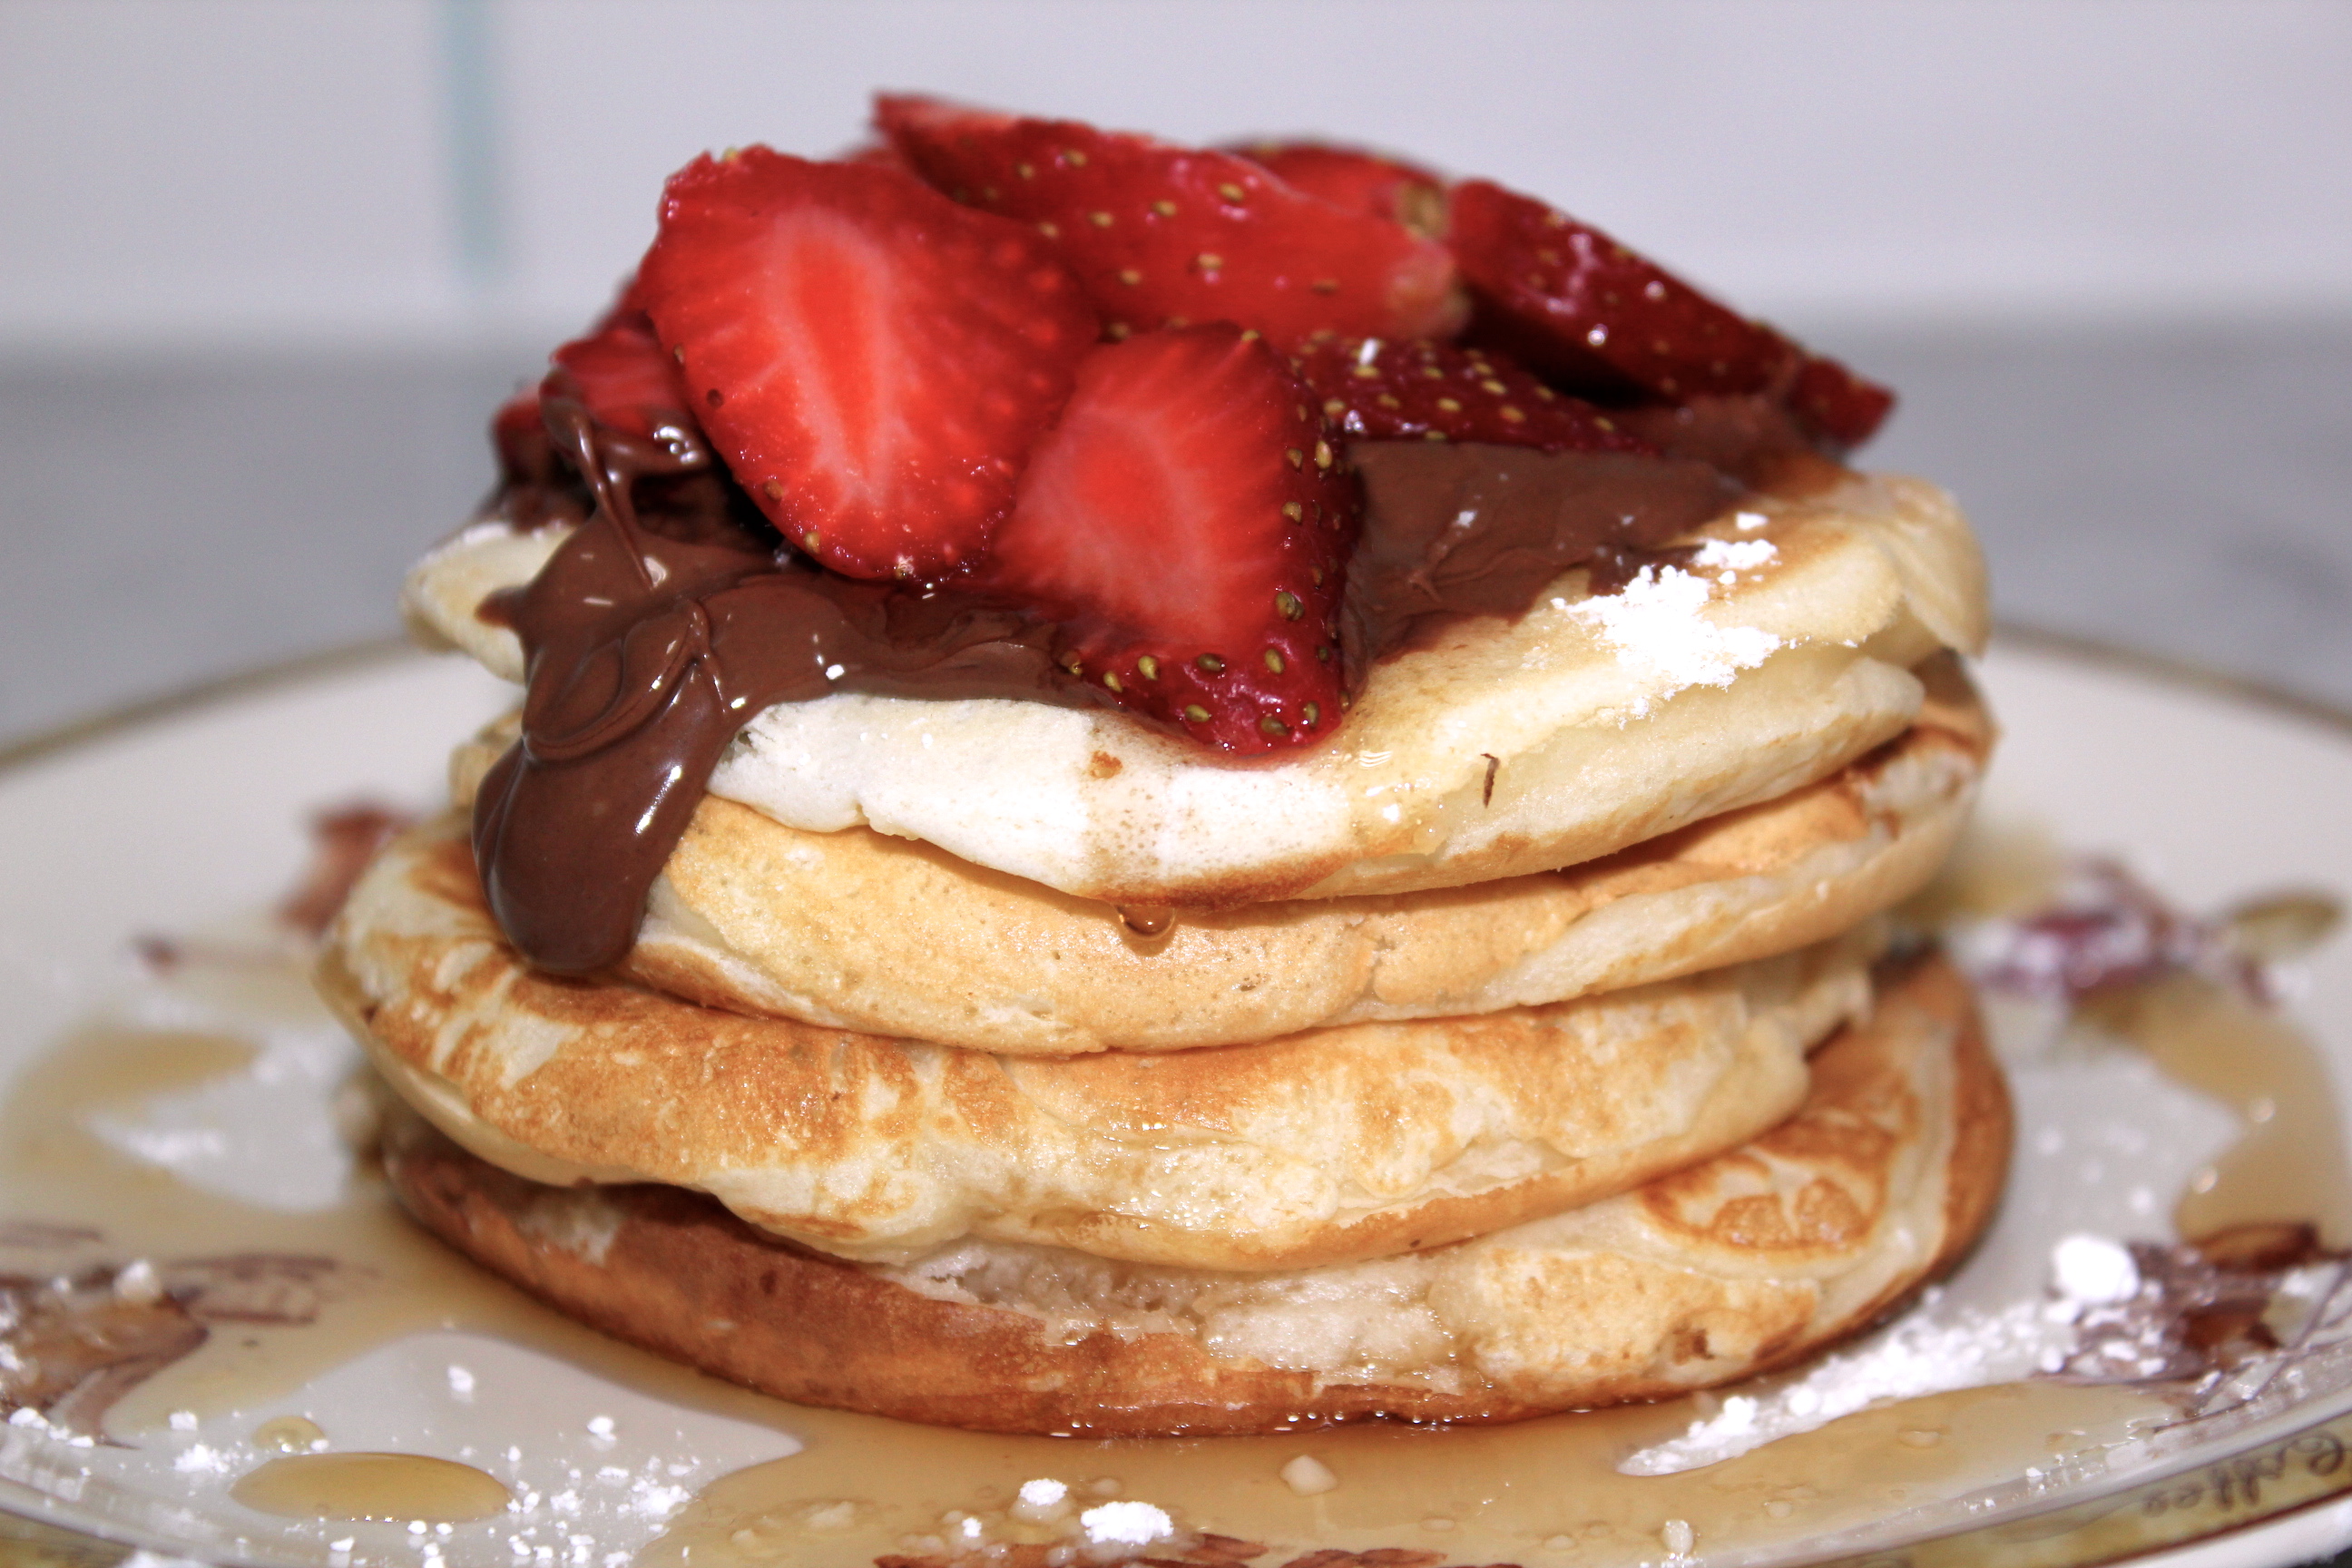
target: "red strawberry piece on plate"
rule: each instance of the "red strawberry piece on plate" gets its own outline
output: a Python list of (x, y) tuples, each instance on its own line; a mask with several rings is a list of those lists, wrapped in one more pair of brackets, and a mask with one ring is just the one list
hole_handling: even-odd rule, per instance
[(1654, 450), (1591, 405), (1555, 392), (1500, 353), (1423, 341), (1324, 340), (1307, 347), (1294, 362), (1329, 420), (1347, 437), (1376, 440), (1432, 439), (1498, 443), (1547, 449), (1648, 453)]
[(1258, 164), (1297, 190), (1348, 210), (1387, 218), (1425, 237), (1437, 237), (1444, 229), (1444, 179), (1412, 164), (1364, 150), (1309, 142), (1263, 141), (1226, 149)]
[(1464, 313), (1452, 259), (1444, 247), (1386, 218), (1334, 205), (1294, 188), (1248, 159), (1063, 121), (1016, 118), (919, 99), (884, 97), (877, 100), (877, 122), (926, 180), (961, 201), (1028, 222), (1058, 247), (1118, 333), (1172, 324), (1223, 320), (1256, 330), (1286, 347), (1326, 330), (1347, 335), (1443, 336), (1456, 329)]
[(898, 170), (871, 163), (814, 163), (753, 146), (721, 158), (701, 157), (672, 177), (636, 289), (664, 346), (675, 353), (698, 419), (746, 491), (786, 536), (827, 565), (853, 576), (939, 578), (970, 563), (1008, 510), (1024, 456), (1066, 397), (1075, 364), (1099, 337), (1097, 318), (1069, 271), (1028, 226), (959, 206)]
[(1066, 625), (1060, 655), (1074, 670), (1112, 690), (1122, 702), (1236, 753), (1313, 742), (1339, 721), (1340, 662), (1335, 622), (1345, 558), (1358, 521), (1358, 485), (1341, 464), (1307, 392), (1276, 353), (1236, 327), (1219, 324), (1148, 332), (1097, 350), (1082, 365), (1062, 420), (1034, 448), (1013, 514), (1001, 529), (979, 581), (1041, 608)]

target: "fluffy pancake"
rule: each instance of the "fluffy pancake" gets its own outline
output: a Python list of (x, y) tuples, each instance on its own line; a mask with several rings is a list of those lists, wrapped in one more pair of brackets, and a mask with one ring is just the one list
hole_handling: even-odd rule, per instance
[(1802, 1110), (1741, 1148), (1608, 1200), (1432, 1252), (1293, 1273), (1245, 1276), (1114, 1264), (1055, 1248), (969, 1241), (901, 1268), (847, 1263), (761, 1235), (707, 1199), (667, 1186), (561, 1189), (535, 1184), (478, 1160), (412, 1122), (394, 1133), (386, 1166), (410, 1210), (451, 1244), (578, 1318), (668, 1355), (788, 1399), (987, 1430), (1109, 1436), (1264, 1432), (1354, 1418), (1497, 1420), (1682, 1393), (1784, 1364), (1864, 1325), (1957, 1260), (1990, 1217), (2006, 1162), (2011, 1122), (2004, 1088), (1979, 1034), (1965, 983), (1931, 960), (1883, 986), (1876, 1014), (1820, 1051)]
[[(1332, 742), (1271, 760), (1235, 764), (1111, 711), (1012, 701), (928, 701), (848, 694), (774, 707), (754, 719), (719, 761), (709, 788), (791, 826), (825, 833), (865, 825), (1074, 895), (1126, 905), (1224, 908), (1276, 899), (1397, 892), (1462, 885), (1574, 865), (1823, 777), (1908, 726), (1923, 696), (1910, 668), (1942, 648), (1976, 649), (1984, 635), (1983, 568), (1967, 525), (1943, 492), (1919, 480), (1855, 477), (1804, 500), (1757, 500), (1693, 538), (1712, 543), (1685, 569), (1666, 566), (1615, 595), (1589, 595), (1582, 568), (1563, 575), (1524, 617), (1473, 617), (1377, 666)], [(521, 674), (514, 635), (474, 614), (485, 591), (526, 579), (557, 540), (478, 524), (425, 558), (404, 593), (411, 619), (510, 677)]]
[(1805, 1050), (1869, 1006), (1870, 931), (1748, 965), (1581, 1000), (1471, 1018), (1349, 1026), (1253, 1045), (1150, 1056), (1115, 1052), (1060, 1060), (1015, 1058), (724, 1013), (630, 985), (553, 979), (525, 968), (488, 920), (464, 840), (446, 825), (394, 845), (362, 878), (328, 941), (320, 984), (398, 1091), (474, 1152), (541, 1182), (665, 1183), (708, 1192), (760, 1227), (845, 1257), (903, 1258), (961, 1237), (1071, 1247), (1108, 1258), (1223, 1269), (1295, 1268), (1438, 1245), (1602, 1197), (1733, 1145), (1785, 1116), (1805, 1093)]
[(971, 866), (934, 847), (856, 829), (823, 836), (788, 828), (734, 803), (708, 796), (654, 888), (627, 973), (657, 988), (733, 1010), (1017, 1054), (1169, 1049), (1260, 1040), (1336, 1024), (1482, 1014), (1672, 978), (1822, 941), (1911, 895), (1935, 872), (1964, 823), (1990, 741), (1990, 724), (1953, 660), (1925, 668), (1930, 699), (1905, 734), (1821, 781), (1576, 868), (1457, 889), (1388, 897), (1283, 901), (1178, 917), (1156, 940), (1137, 936), (1110, 908)]

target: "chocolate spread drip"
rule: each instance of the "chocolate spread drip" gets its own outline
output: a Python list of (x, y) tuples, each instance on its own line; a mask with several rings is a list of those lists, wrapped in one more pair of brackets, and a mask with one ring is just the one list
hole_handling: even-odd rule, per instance
[(1367, 518), (1349, 567), (1342, 619), (1352, 668), (1409, 646), (1431, 625), (1469, 615), (1518, 616), (1559, 574), (1611, 550), (1651, 550), (1721, 511), (1740, 490), (1706, 462), (1611, 453), (1557, 452), (1474, 443), (1359, 442), (1349, 451), (1364, 484)]
[(683, 506), (639, 514), (644, 479), (674, 477), (709, 463), (698, 444), (646, 445), (595, 426), (576, 400), (549, 399), (548, 426), (575, 447), (595, 489), (596, 510), (528, 586), (502, 596), (493, 612), (518, 630), (528, 657), (522, 736), (486, 777), (475, 806), (474, 848), (491, 910), (520, 951), (545, 969), (577, 974), (616, 961), (634, 942), (646, 894), (689, 819), (718, 756), (744, 723), (770, 705), (844, 691), (922, 697), (1019, 697), (1076, 706), (1112, 701), (1053, 665), (1051, 623), (977, 597), (838, 578), (733, 517)]
[[(745, 723), (769, 706), (844, 691), (926, 699), (1013, 698), (1076, 707), (1115, 707), (1111, 695), (1061, 668), (1053, 622), (971, 590), (860, 582), (823, 571), (782, 543), (726, 477), (685, 416), (636, 438), (598, 425), (560, 370), (542, 397), (548, 447), (509, 452), (497, 510), (515, 521), (579, 515), (582, 480), (593, 510), (528, 586), (496, 596), (481, 614), (518, 631), (528, 658), (522, 736), (486, 777), (475, 805), (474, 848), (491, 910), (520, 952), (544, 970), (583, 974), (616, 962), (633, 944), (647, 891), (691, 816), (719, 754)], [(1351, 687), (1371, 664), (1452, 616), (1520, 615), (1560, 572), (1601, 554), (1645, 552), (1720, 510), (1738, 488), (1706, 461), (1464, 444), (1360, 442), (1350, 452), (1366, 483), (1367, 518), (1342, 606)]]

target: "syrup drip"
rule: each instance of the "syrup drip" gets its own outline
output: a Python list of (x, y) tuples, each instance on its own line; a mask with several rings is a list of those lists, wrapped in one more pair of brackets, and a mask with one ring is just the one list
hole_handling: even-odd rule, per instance
[(2288, 1016), (2252, 1002), (2239, 990), (2194, 974), (2177, 974), (2087, 997), (2079, 1009), (2084, 1020), (2144, 1049), (2168, 1075), (2229, 1105), (2246, 1123), (2243, 1135), (2181, 1194), (2173, 1215), (2179, 1235), (2193, 1239), (2258, 1222), (2310, 1222), (2331, 1249), (2352, 1246), (2352, 1163), (2347, 1161), (2333, 1087), (2315, 1047)]
[[(1655, 1563), (1670, 1521), (1690, 1527), (1699, 1552), (1763, 1549), (1868, 1525), (1882, 1516), (2000, 1482), (2032, 1464), (2056, 1478), (2072, 1463), (2100, 1472), (2100, 1450), (2158, 1421), (2160, 1405), (2140, 1390), (2036, 1384), (1964, 1391), (1864, 1413), (1703, 1470), (1654, 1478), (1619, 1475), (1618, 1458), (1686, 1426), (1703, 1399), (1561, 1416), (1508, 1426), (1441, 1431), (1370, 1425), (1272, 1437), (1087, 1443), (1037, 1437), (986, 1437), (834, 1413), (804, 1412), (793, 1423), (809, 1446), (794, 1457), (743, 1469), (711, 1485), (638, 1558), (639, 1568), (858, 1563), (901, 1552), (919, 1563), (954, 1559), (959, 1545), (1041, 1545), (1083, 1540), (1083, 1512), (1110, 1499), (1159, 1505), (1185, 1534), (1146, 1553), (1155, 1560), (1212, 1563), (1220, 1548), (1185, 1549), (1203, 1533), (1272, 1551), (1255, 1562), (1275, 1568), (1309, 1548), (1433, 1552), (1430, 1562)], [(1068, 1514), (1041, 1519), (1021, 1506), (1023, 1483), (1049, 1477), (1068, 1486)], [(1302, 1496), (1282, 1473), (1302, 1453), (1329, 1469), (1338, 1485)], [(885, 1452), (893, 1472), (931, 1479), (919, 1489), (877, 1483), (877, 1456)], [(1905, 1433), (1935, 1432), (1925, 1446)]]
[(1117, 911), (1124, 926), (1135, 935), (1148, 939), (1160, 937), (1167, 932), (1173, 925), (1173, 911), (1166, 908), (1118, 906)]
[(404, 1453), (300, 1453), (271, 1459), (236, 1480), (229, 1494), (245, 1506), (278, 1517), (318, 1520), (452, 1522), (485, 1519), (505, 1511), (514, 1500), (505, 1485), (478, 1468), (454, 1461)]
[(324, 1431), (314, 1422), (300, 1416), (281, 1416), (264, 1423), (254, 1431), (252, 1439), (256, 1447), (288, 1454), (305, 1454), (322, 1449), (328, 1445)]

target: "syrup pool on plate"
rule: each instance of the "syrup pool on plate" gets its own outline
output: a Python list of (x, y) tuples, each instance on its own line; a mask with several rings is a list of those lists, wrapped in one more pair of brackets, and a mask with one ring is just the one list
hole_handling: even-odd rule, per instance
[[(362, 1155), (375, 1103), (357, 1056), (310, 994), (299, 950), (251, 926), (156, 949), (169, 959), (17, 1075), (0, 1116), (0, 1241), (21, 1299), (11, 1346), (49, 1367), (48, 1383), (11, 1381), (6, 1473), (134, 1527), (290, 1562), (867, 1563), (886, 1554), (950, 1561), (982, 1547), (1028, 1547), (1054, 1561), (1284, 1562), (1313, 1547), (1420, 1552), (1427, 1562), (1637, 1563), (1681, 1551), (1770, 1556), (1952, 1523), (1986, 1500), (2060, 1497), (2139, 1457), (2183, 1412), (2176, 1387), (2135, 1377), (2045, 1377), (2106, 1303), (2067, 1300), (2052, 1249), (2074, 1233), (2158, 1238), (2254, 1219), (2310, 1218), (2330, 1243), (2344, 1239), (2344, 1154), (2316, 1053), (2286, 1015), (2200, 974), (2175, 972), (2106, 992), (2010, 1053), (2023, 1116), (2011, 1210), (1963, 1273), (1895, 1323), (1805, 1368), (1692, 1399), (1488, 1428), (1435, 1431), (1378, 1425), (1257, 1438), (1091, 1442), (976, 1435), (790, 1406), (689, 1373), (564, 1321), (438, 1247), (398, 1215)], [(1979, 850), (1978, 883), (2031, 889), (1999, 845)]]

